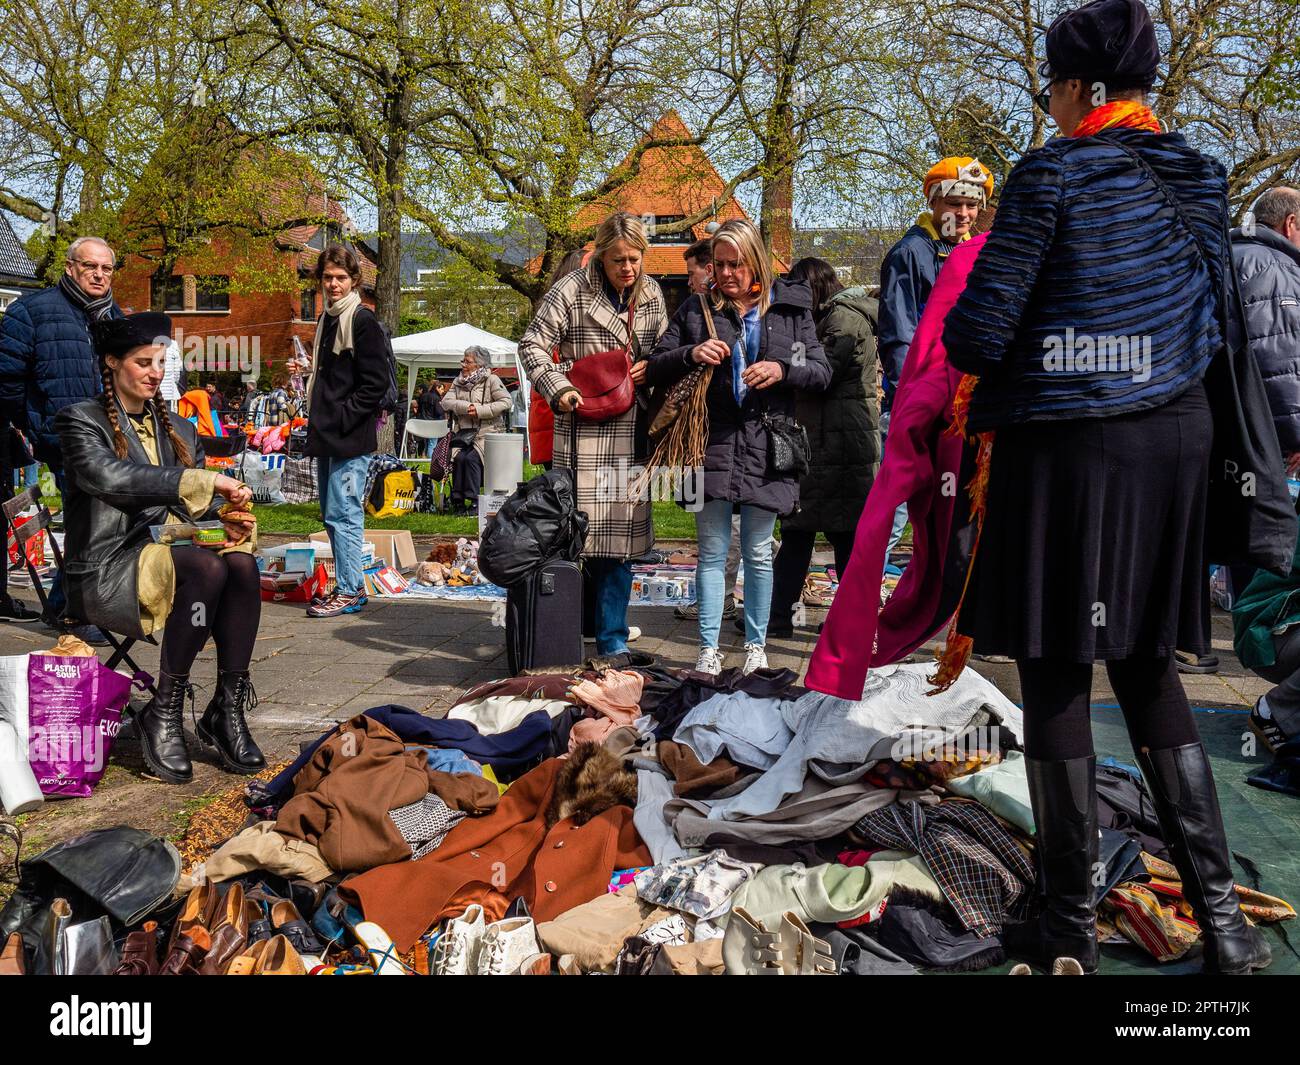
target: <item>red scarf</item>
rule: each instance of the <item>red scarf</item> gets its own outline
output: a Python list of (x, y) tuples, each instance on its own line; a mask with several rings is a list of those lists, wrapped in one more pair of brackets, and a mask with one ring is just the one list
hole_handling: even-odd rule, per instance
[(1137, 128), (1156, 133), (1160, 132), (1160, 124), (1151, 109), (1144, 104), (1136, 101), (1115, 101), (1096, 108), (1087, 114), (1073, 132), (1072, 137), (1082, 137), (1091, 136), (1105, 129), (1112, 128)]

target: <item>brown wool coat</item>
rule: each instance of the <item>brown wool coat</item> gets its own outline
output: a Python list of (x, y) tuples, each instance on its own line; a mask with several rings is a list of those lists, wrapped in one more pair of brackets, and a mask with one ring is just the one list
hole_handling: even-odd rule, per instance
[(487, 921), (501, 919), (510, 901), (522, 895), (537, 922), (547, 921), (606, 892), (613, 870), (653, 864), (652, 858), (632, 824), (632, 809), (623, 805), (609, 809), (580, 826), (567, 819), (546, 830), (545, 817), (562, 759), (550, 759), (513, 783), (495, 811), (483, 817), (463, 820), (449, 832), (441, 846), (422, 859), (383, 866), (351, 879), (339, 887), (342, 895), (360, 906), (368, 920), (375, 921), (388, 932), (401, 952), (409, 949), (426, 929), (445, 917), (458, 915), (471, 903), (483, 904)]
[(389, 815), (389, 811), (418, 801), (431, 789), (423, 750), (406, 750), (402, 740), (377, 721), (359, 714), (321, 745), (294, 779), (294, 796), (280, 810), (275, 830), (288, 837), (314, 843), (328, 865), (337, 872), (359, 871), (411, 858), (411, 849)]
[[(626, 314), (620, 316), (602, 288), (599, 263), (593, 260), (587, 269), (568, 274), (548, 291), (519, 343), (519, 353), (530, 382), (548, 404), (571, 386), (567, 374), (576, 360), (607, 350), (624, 348), (629, 343)], [(578, 420), (578, 507), (590, 518), (584, 556), (623, 559), (639, 557), (654, 545), (650, 500), (631, 501), (620, 488), (621, 471), (636, 464), (636, 404), (621, 416), (600, 423)], [(667, 325), (666, 305), (656, 280), (643, 276), (633, 324), (643, 359), (651, 354)], [(572, 414), (555, 415), (553, 464), (558, 468), (573, 467), (570, 438)], [(558, 362), (552, 360), (552, 352), (558, 350)]]

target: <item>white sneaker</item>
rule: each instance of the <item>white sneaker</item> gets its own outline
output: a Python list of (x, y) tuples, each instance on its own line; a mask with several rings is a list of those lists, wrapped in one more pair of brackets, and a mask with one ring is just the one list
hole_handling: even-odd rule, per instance
[(525, 960), (541, 951), (536, 937), (534, 923), (531, 918), (514, 918), (493, 923), (487, 926), (478, 957), (476, 975), (509, 975), (517, 973)]
[(716, 676), (721, 673), (723, 662), (721, 652), (716, 648), (702, 647), (699, 652), (695, 669), (698, 672)]
[(434, 945), (430, 960), (430, 968), (433, 975), (473, 975), (485, 931), (485, 919), (481, 905), (472, 905), (459, 917), (451, 919)]
[(764, 645), (755, 643), (745, 643), (746, 658), (742, 668), (742, 674), (747, 675), (760, 668), (768, 668), (768, 663)]

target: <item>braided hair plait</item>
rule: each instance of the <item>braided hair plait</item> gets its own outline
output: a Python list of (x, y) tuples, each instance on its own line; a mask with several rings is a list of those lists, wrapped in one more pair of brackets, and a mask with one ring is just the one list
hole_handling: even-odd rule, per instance
[(102, 381), (103, 385), (102, 400), (108, 420), (113, 431), (114, 441), (114, 451), (119, 459), (125, 459), (128, 454), (128, 445), (126, 437), (119, 424), (117, 399), (111, 370), (104, 364), (102, 371)]
[(176, 432), (171, 424), (166, 402), (155, 400), (155, 407), (164, 430), (170, 441), (175, 455), (180, 464), (187, 467), (191, 465), (193, 457), (188, 447)]

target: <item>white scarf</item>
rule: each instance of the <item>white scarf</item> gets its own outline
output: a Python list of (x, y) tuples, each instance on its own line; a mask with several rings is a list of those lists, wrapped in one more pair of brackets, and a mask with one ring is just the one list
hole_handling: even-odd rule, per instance
[[(325, 314), (339, 318), (331, 351), (336, 354), (352, 348), (352, 325), (355, 312), (361, 305), (361, 294), (354, 289), (345, 296), (331, 303), (326, 303)], [(307, 401), (309, 407), (315, 380), (319, 369), (319, 350), (324, 316), (318, 322), (313, 338), (312, 371), (307, 387)]]

